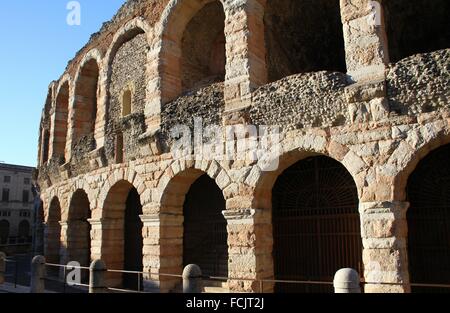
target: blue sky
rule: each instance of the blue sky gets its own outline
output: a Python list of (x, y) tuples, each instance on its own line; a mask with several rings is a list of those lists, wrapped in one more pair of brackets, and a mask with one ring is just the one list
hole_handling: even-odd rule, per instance
[(126, 0), (80, 0), (81, 10), (81, 26), (69, 26), (66, 21), (70, 12), (66, 7), (70, 0), (9, 0), (0, 2), (0, 162), (32, 166), (36, 166), (37, 160), (38, 133), (41, 114), (50, 82), (59, 78), (64, 71), (68, 61), (74, 57), (77, 51), (87, 43), (91, 34), (99, 30), (103, 22), (108, 21)]

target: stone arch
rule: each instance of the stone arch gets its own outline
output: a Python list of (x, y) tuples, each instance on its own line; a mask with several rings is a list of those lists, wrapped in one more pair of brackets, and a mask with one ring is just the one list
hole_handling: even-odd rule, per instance
[[(408, 179), (416, 168), (420, 161), (424, 159), (430, 153), (435, 150), (450, 143), (450, 135), (449, 130), (444, 127), (432, 138), (428, 142), (424, 142), (414, 149), (406, 142), (400, 144), (398, 150), (398, 157), (402, 158), (403, 162), (395, 164), (397, 153), (393, 153), (394, 158), (390, 162), (389, 166), (398, 166), (395, 178), (393, 180), (393, 196), (396, 201), (406, 201), (406, 188)], [(427, 132), (426, 128), (415, 132), (413, 136), (420, 138), (422, 132)]]
[(79, 262), (83, 266), (90, 266), (91, 248), (91, 238), (90, 234), (91, 228), (90, 224), (91, 212), (91, 204), (87, 192), (83, 189), (77, 189), (69, 195), (70, 199), (68, 200), (69, 205), (67, 217), (67, 225), (65, 230), (66, 254), (66, 261), (74, 261)]
[[(140, 216), (143, 214), (142, 209), (143, 205), (141, 200), (142, 196), (134, 184), (139, 182), (138, 178), (132, 179), (133, 183), (125, 177), (120, 178), (116, 176), (116, 179), (111, 180), (111, 185), (108, 189), (106, 196), (101, 202), (102, 206), (101, 218), (102, 228), (101, 257), (105, 262), (109, 268), (137, 271), (142, 271), (143, 253), (143, 226)], [(129, 275), (110, 274), (107, 278), (111, 286), (118, 286), (129, 289), (137, 289), (137, 276)], [(108, 187), (107, 183), (104, 188)]]
[[(137, 142), (137, 138), (145, 132), (147, 127), (144, 119), (146, 102), (148, 98), (148, 64), (157, 60), (150, 60), (148, 53), (150, 44), (150, 37), (153, 31), (145, 19), (141, 17), (137, 17), (128, 22), (119, 29), (115, 34), (112, 42), (109, 47), (105, 57), (105, 89), (104, 101), (102, 104), (102, 110), (105, 117), (105, 122), (103, 129), (105, 133), (104, 140), (105, 151), (112, 151), (106, 155), (108, 160), (115, 160), (114, 152), (122, 140), (125, 147), (134, 146)], [(124, 100), (129, 100), (129, 105), (126, 111), (128, 118), (136, 122), (126, 126), (122, 125), (121, 121), (123, 117)], [(132, 158), (133, 152), (126, 148), (123, 154), (124, 162)], [(123, 97), (127, 91), (130, 92), (129, 97)], [(107, 125), (111, 126), (107, 129)]]
[(96, 147), (96, 139), (95, 134), (98, 127), (99, 121), (102, 117), (99, 111), (99, 100), (101, 92), (101, 83), (102, 61), (101, 54), (96, 48), (88, 52), (83, 58), (80, 63), (73, 84), (73, 95), (70, 106), (71, 128), (71, 149), (81, 139), (85, 137), (86, 145), (89, 150), (94, 150)]
[[(355, 153), (343, 146), (336, 150), (337, 143), (332, 141), (330, 142), (324, 137), (313, 135), (306, 135), (305, 138), (299, 138), (292, 142), (286, 139), (282, 144), (282, 148), (278, 156), (279, 160), (279, 165), (276, 171), (269, 172), (265, 172), (258, 166), (254, 166), (244, 182), (253, 188), (253, 196), (251, 200), (251, 207), (256, 210), (255, 219), (259, 225), (261, 233), (254, 239), (261, 244), (265, 243), (266, 247), (260, 254), (264, 255), (265, 273), (266, 277), (281, 279), (280, 276), (280, 262), (275, 260), (290, 258), (282, 253), (284, 251), (279, 249), (280, 238), (284, 235), (280, 230), (280, 214), (275, 216), (273, 210), (274, 207), (273, 200), (274, 189), (277, 185), (279, 178), (284, 177), (287, 172), (292, 169), (307, 161), (315, 162), (320, 159), (327, 159), (340, 167), (341, 171), (346, 172), (348, 182), (354, 184), (355, 188), (353, 189), (355, 192), (352, 204), (352, 209), (353, 215), (352, 220), (356, 225), (360, 220), (358, 209), (358, 205), (362, 192), (363, 184), (357, 179), (358, 174), (362, 173), (367, 166)], [(360, 242), (353, 254), (355, 257), (362, 258), (362, 246), (361, 231), (359, 230), (356, 235), (352, 232), (348, 232), (354, 239)], [(276, 287), (278, 291), (283, 290), (277, 288), (282, 288), (287, 286), (280, 285)], [(358, 266), (363, 266), (362, 260), (358, 260)], [(288, 227), (283, 228), (287, 230), (292, 229), (292, 225)], [(271, 238), (269, 245), (267, 242), (267, 237)], [(265, 286), (270, 289), (276, 286)], [(292, 277), (283, 279), (294, 279)]]
[(183, 34), (188, 24), (197, 13), (207, 5), (216, 1), (220, 2), (224, 10), (227, 6), (226, 1), (220, 0), (203, 0), (197, 1), (175, 0), (171, 0), (165, 9), (161, 17), (155, 44), (156, 52), (153, 53), (158, 56), (159, 63), (158, 72), (158, 78), (153, 78), (159, 82), (160, 89), (161, 104), (167, 103), (180, 95), (183, 89), (182, 82), (182, 77), (181, 62), (182, 54), (181, 47)]
[[(188, 161), (181, 159), (172, 162), (164, 171), (158, 183), (156, 190), (154, 190), (153, 201), (160, 204), (163, 200), (164, 195), (176, 176), (182, 176), (186, 174), (192, 178), (197, 178), (206, 173), (210, 178), (214, 180), (221, 190), (224, 190), (231, 183), (231, 179), (224, 168), (216, 161), (205, 161), (198, 162)], [(224, 193), (224, 194), (225, 200), (229, 196)]]
[(151, 192), (149, 188), (146, 188), (145, 182), (141, 176), (137, 172), (130, 168), (126, 169), (117, 169), (112, 171), (101, 187), (98, 198), (98, 205), (99, 211), (94, 213), (95, 218), (101, 218), (105, 217), (104, 207), (109, 193), (112, 187), (121, 182), (125, 181), (138, 191), (140, 198), (141, 204), (144, 206), (150, 202), (151, 196)]
[[(141, 17), (137, 17), (127, 22), (125, 25), (124, 25), (116, 32), (112, 41), (105, 56), (105, 65), (106, 77), (105, 75), (106, 80), (108, 86), (111, 73), (111, 69), (110, 67), (117, 52), (121, 45), (125, 42), (131, 39), (137, 35), (141, 33), (146, 33), (149, 38), (152, 31), (152, 29), (145, 19)], [(147, 40), (150, 44), (150, 39)]]
[(69, 107), (71, 88), (71, 78), (69, 74), (65, 74), (61, 79), (56, 89), (56, 95), (53, 113), (52, 123), (51, 130), (52, 157), (59, 157), (65, 160), (66, 156), (65, 153), (67, 141), (68, 134), (69, 120), (68, 121), (69, 113)]
[(444, 288), (433, 288), (414, 285), (419, 283), (426, 284), (446, 284), (450, 278), (448, 268), (450, 261), (450, 251), (448, 241), (450, 234), (450, 169), (449, 165), (450, 155), (450, 144), (447, 143), (429, 152), (426, 157), (422, 158), (408, 178), (406, 193), (409, 206), (406, 216), (408, 228), (407, 246), (408, 252), (408, 266), (412, 292), (416, 293), (427, 292), (449, 292)]
[(275, 171), (263, 171), (259, 166), (255, 166), (246, 181), (250, 186), (254, 187), (254, 191), (252, 207), (260, 209), (271, 209), (271, 191), (279, 175), (285, 170), (296, 163), (309, 157), (316, 156), (327, 156), (341, 163), (351, 175), (357, 186), (359, 195), (361, 196), (363, 185), (358, 178), (358, 175), (368, 167), (361, 158), (352, 151), (336, 142), (330, 141), (325, 137), (317, 135), (307, 134), (300, 138), (300, 140), (288, 139), (282, 142), (280, 152), (274, 156), (274, 160), (279, 164)]
[[(206, 191), (204, 203), (199, 206), (211, 205), (211, 208), (220, 208), (222, 205), (224, 211), (226, 207), (225, 202), (224, 188), (230, 183), (230, 179), (227, 174), (220, 166), (217, 162), (200, 162), (197, 166), (193, 163), (187, 165), (184, 161), (179, 160), (174, 162), (167, 168), (158, 185), (160, 191), (156, 197), (157, 204), (155, 206), (159, 207), (160, 230), (160, 266), (159, 270), (163, 273), (171, 273), (182, 274), (184, 262), (190, 258), (185, 255), (186, 251), (196, 251), (193, 245), (187, 246), (184, 237), (197, 238), (186, 233), (185, 222), (192, 223), (188, 226), (195, 228), (195, 222), (186, 215), (186, 209), (192, 209), (190, 205), (195, 205), (195, 195), (190, 194), (196, 191), (192, 188), (202, 181), (205, 183), (202, 188)], [(176, 278), (160, 277), (160, 291), (171, 291), (179, 282)], [(227, 243), (225, 243), (225, 248), (224, 255), (210, 265), (215, 268), (207, 270), (212, 271), (209, 275), (216, 270), (221, 271), (222, 264), (227, 267), (228, 258)], [(217, 215), (224, 221), (221, 223), (226, 242), (227, 237), (226, 232), (226, 222), (221, 212)], [(215, 223), (212, 221), (203, 223), (203, 225)], [(210, 196), (212, 194), (220, 194), (220, 197)], [(215, 199), (222, 202), (209, 203)], [(221, 243), (216, 247), (224, 247)], [(189, 257), (196, 257), (190, 253)], [(191, 234), (196, 234), (194, 229)], [(213, 233), (210, 237), (216, 237)]]
[[(140, 34), (145, 33), (147, 36), (147, 41), (150, 45), (150, 36), (152, 32), (152, 29), (145, 19), (141, 17), (137, 17), (127, 22), (125, 25), (124, 25), (116, 32), (112, 41), (105, 55), (104, 62), (104, 72), (103, 77), (105, 80), (104, 86), (109, 87), (112, 73), (112, 69), (111, 67), (115, 56), (120, 47), (126, 42), (131, 39)], [(104, 103), (102, 105), (102, 109), (107, 113), (107, 104), (109, 95), (106, 95)]]
[(44, 254), (46, 259), (49, 263), (60, 264), (61, 236), (61, 225), (62, 209), (59, 196), (53, 195), (49, 203), (47, 216), (46, 220), (45, 233)]

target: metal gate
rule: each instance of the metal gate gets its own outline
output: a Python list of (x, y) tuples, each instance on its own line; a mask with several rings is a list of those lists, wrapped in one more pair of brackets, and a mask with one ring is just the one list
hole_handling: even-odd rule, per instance
[[(410, 206), (407, 214), (408, 226), (408, 245), (410, 281), (415, 284), (450, 284), (450, 144), (433, 152), (418, 165), (408, 181), (407, 193)], [(444, 289), (424, 287), (412, 287), (412, 292), (450, 292), (449, 288)]]
[[(275, 279), (280, 280), (323, 281), (331, 282), (337, 270), (347, 267), (353, 268), (362, 273), (362, 243), (361, 239), (357, 189), (352, 177), (341, 164), (330, 158), (321, 156), (307, 159), (299, 162), (286, 170), (278, 179), (273, 189), (273, 209), (274, 255)], [(303, 285), (278, 283), (275, 287), (275, 292), (333, 292), (332, 286), (314, 285)]]
[(227, 232), (227, 223), (222, 213), (225, 208), (225, 200), (221, 191), (213, 180), (206, 175), (204, 175), (197, 180), (191, 187), (186, 197), (184, 205), (184, 227), (183, 260), (184, 266), (191, 264), (195, 264), (199, 265), (204, 275), (215, 276), (228, 277), (228, 255)]
[[(128, 271), (143, 271), (143, 239), (142, 232), (143, 224), (140, 218), (142, 214), (142, 206), (140, 202), (140, 197), (136, 189), (132, 188), (129, 193), (127, 198), (124, 219), (124, 269)], [(123, 273), (123, 287), (127, 289), (136, 290), (143, 286), (141, 277), (139, 277), (135, 274)]]

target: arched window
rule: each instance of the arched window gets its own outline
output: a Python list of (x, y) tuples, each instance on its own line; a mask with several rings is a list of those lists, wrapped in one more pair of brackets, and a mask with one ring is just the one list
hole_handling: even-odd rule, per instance
[(0, 244), (7, 244), (9, 236), (10, 229), (10, 225), (8, 221), (7, 220), (3, 220), (1, 221), (0, 222)]
[(132, 94), (131, 90), (128, 89), (123, 92), (122, 101), (122, 116), (124, 117), (131, 114), (132, 112)]
[(182, 53), (181, 65), (182, 73), (182, 87), (183, 91), (205, 86), (217, 81), (224, 81), (225, 75), (225, 65), (226, 61), (225, 52), (225, 44), (224, 25), (225, 15), (223, 7), (220, 1), (215, 1), (206, 5), (201, 9), (197, 13), (188, 23), (182, 37), (181, 45)]
[[(91, 59), (81, 68), (75, 89), (75, 103), (74, 132), (74, 136), (72, 144), (77, 144), (78, 141), (84, 137), (94, 137), (96, 117), (97, 115), (97, 92), (99, 73), (99, 68), (96, 59)], [(91, 147), (92, 151), (95, 147)]]
[(339, 0), (268, 0), (264, 17), (267, 57), (268, 79), (272, 82), (291, 75), (300, 73), (326, 70), (346, 73), (345, 49), (343, 27), (341, 20)]
[(66, 81), (60, 89), (56, 99), (56, 106), (54, 123), (53, 132), (53, 152), (54, 156), (63, 157), (65, 156), (66, 140), (67, 137), (68, 117), (69, 87), (69, 83)]

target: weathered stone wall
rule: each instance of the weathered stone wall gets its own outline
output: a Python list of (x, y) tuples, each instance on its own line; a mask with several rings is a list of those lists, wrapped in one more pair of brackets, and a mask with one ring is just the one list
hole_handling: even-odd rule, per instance
[(344, 89), (348, 84), (346, 75), (341, 73), (319, 72), (314, 73), (302, 74), (290, 76), (279, 81), (264, 86), (255, 91), (253, 95), (253, 103), (249, 110), (249, 116), (252, 123), (258, 125), (278, 125), (286, 130), (316, 127), (325, 127), (342, 125), (349, 121), (347, 105), (345, 99)]
[(163, 150), (166, 151), (171, 147), (173, 142), (171, 134), (171, 130), (177, 125), (185, 125), (189, 127), (192, 133), (194, 129), (194, 118), (202, 118), (204, 127), (213, 125), (222, 126), (222, 116), (225, 108), (224, 95), (224, 83), (215, 83), (214, 85), (189, 92), (176, 100), (167, 104), (162, 108), (161, 117), (162, 122), (161, 133), (161, 138), (163, 145)]
[(430, 53), (414, 55), (389, 66), (387, 70), (386, 78), (388, 98), (391, 106), (391, 110), (400, 114), (407, 114), (413, 116), (422, 113), (426, 113), (449, 107), (450, 91), (450, 50), (446, 49)]
[[(67, 225), (70, 199), (79, 188), (87, 193), (92, 214), (91, 259), (109, 258), (119, 266), (124, 254), (119, 245), (123, 228), (119, 217), (130, 186), (138, 190), (143, 208), (144, 270), (158, 273), (181, 274), (183, 229), (183, 217), (180, 211), (185, 194), (198, 175), (205, 173), (215, 180), (225, 197), (229, 252), (229, 276), (246, 277), (249, 281), (228, 281), (228, 287), (234, 291), (259, 291), (259, 284), (251, 279), (273, 279), (271, 189), (279, 174), (294, 163), (312, 155), (326, 155), (342, 163), (355, 180), (359, 196), (363, 247), (364, 277), (369, 282), (375, 269), (378, 281), (391, 284), (368, 284), (365, 292), (408, 292), (410, 287), (407, 256), (406, 181), (419, 160), (436, 147), (450, 143), (450, 121), (448, 85), (448, 50), (412, 57), (389, 66), (384, 26), (373, 25), (369, 0), (340, 0), (346, 59), (348, 73), (317, 72), (294, 75), (267, 85), (267, 74), (273, 75), (271, 80), (295, 73), (285, 61), (303, 62), (318, 57), (324, 64), (331, 60), (330, 55), (318, 49), (304, 57), (295, 54), (306, 50), (292, 43), (299, 29), (289, 25), (285, 34), (279, 34), (282, 44), (272, 41), (277, 34), (268, 36), (264, 45), (264, 29), (265, 0), (224, 1), (226, 46), (226, 76), (224, 82), (181, 93), (181, 34), (191, 19), (209, 0), (169, 0), (144, 0), (129, 0), (112, 21), (103, 27), (69, 65), (65, 74), (70, 78), (70, 104), (77, 82), (73, 79), (82, 59), (95, 58), (100, 66), (99, 91), (99, 107), (112, 116), (110, 123), (99, 117), (94, 142), (102, 142), (104, 128), (108, 139), (92, 152), (91, 139), (75, 146), (71, 163), (63, 166), (54, 160), (40, 162), (39, 179), (46, 216), (50, 215), (52, 201), (58, 198), (61, 205), (61, 235), (55, 240), (67, 244)], [(282, 125), (279, 169), (267, 173), (253, 160), (231, 162), (214, 160), (174, 159), (168, 152), (171, 128), (180, 123), (192, 128), (194, 116), (203, 118), (204, 126), (243, 123)], [(125, 118), (120, 118), (119, 93), (128, 80), (139, 81), (137, 112)], [(298, 11), (274, 0), (268, 4), (269, 15), (278, 9), (287, 19), (281, 22), (272, 16), (272, 23), (283, 26), (286, 21), (298, 22), (291, 13)], [(123, 131), (127, 154), (123, 163), (114, 164), (114, 138), (116, 131)], [(334, 46), (334, 42), (321, 42), (330, 29), (319, 21), (306, 36), (321, 46)], [(41, 122), (41, 138), (49, 123), (49, 107), (53, 107), (56, 95), (54, 85)], [(157, 276), (145, 283), (164, 292), (174, 287), (173, 281), (166, 281)], [(321, 16), (325, 2), (306, 0), (311, 5), (303, 9), (313, 17)], [(295, 51), (286, 58), (269, 52), (274, 49)], [(193, 55), (199, 53), (203, 43), (198, 43), (188, 49)], [(117, 49), (117, 59), (110, 64), (106, 52), (114, 54)], [(150, 49), (147, 54), (141, 48), (145, 37)], [(105, 90), (110, 90), (112, 97), (107, 102)], [(192, 70), (195, 83), (201, 78)], [(267, 284), (264, 291), (272, 291), (273, 286)], [(165, 7), (164, 18), (158, 18)], [(112, 233), (120, 234), (111, 240)], [(315, 30), (323, 26), (327, 31)], [(105, 73), (112, 73), (110, 81)], [(198, 24), (204, 33), (204, 25)]]
[[(109, 104), (107, 112), (107, 118), (105, 148), (107, 159), (111, 161), (115, 159), (115, 140), (118, 132), (123, 133), (124, 151), (124, 159), (127, 160), (135, 158), (139, 156), (139, 151), (137, 142), (140, 135), (145, 132), (145, 123), (144, 114), (146, 94), (146, 67), (148, 46), (145, 34), (139, 34), (122, 45), (117, 52), (112, 63), (112, 67), (111, 82), (109, 88)], [(122, 117), (123, 94), (125, 90), (130, 90), (132, 95), (132, 115), (127, 117)]]

